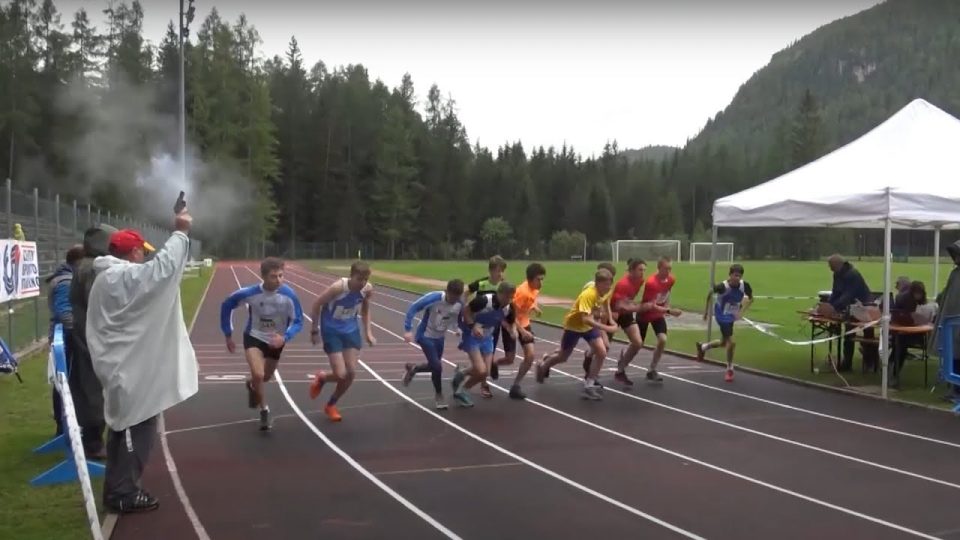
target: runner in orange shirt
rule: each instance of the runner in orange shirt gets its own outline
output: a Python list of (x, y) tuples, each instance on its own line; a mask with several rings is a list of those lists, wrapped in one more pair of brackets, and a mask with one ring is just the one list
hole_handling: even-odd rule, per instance
[[(526, 267), (526, 281), (519, 285), (514, 294), (512, 302), (515, 310), (518, 333), (518, 340), (523, 349), (523, 360), (519, 367), (509, 393), (510, 398), (522, 400), (527, 396), (522, 392), (520, 383), (532, 365), (535, 359), (534, 346), (535, 339), (531, 327), (530, 313), (540, 316), (540, 311), (537, 300), (546, 272), (544, 266), (538, 263), (532, 263)], [(508, 333), (502, 333), (502, 342), (506, 357), (496, 361), (496, 365), (508, 365), (512, 364), (516, 355), (516, 342)]]

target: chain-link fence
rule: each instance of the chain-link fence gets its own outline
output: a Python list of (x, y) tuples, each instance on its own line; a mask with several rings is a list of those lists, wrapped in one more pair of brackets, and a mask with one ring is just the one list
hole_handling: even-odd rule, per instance
[[(0, 329), (12, 350), (19, 350), (48, 336), (49, 318), (46, 278), (52, 274), (58, 265), (64, 261), (66, 252), (71, 246), (82, 243), (85, 230), (96, 225), (107, 224), (120, 229), (127, 228), (139, 230), (148, 241), (158, 248), (164, 244), (170, 235), (170, 231), (139, 219), (114, 214), (73, 199), (62, 199), (59, 194), (48, 197), (41, 197), (37, 188), (28, 194), (14, 189), (12, 180), (8, 179), (0, 192), (0, 230), (6, 238), (15, 238), (14, 232), (18, 225), (26, 241), (36, 242), (38, 262), (41, 280), (40, 297), (6, 303), (0, 315)], [(203, 251), (201, 241), (191, 240), (191, 259), (199, 260)]]

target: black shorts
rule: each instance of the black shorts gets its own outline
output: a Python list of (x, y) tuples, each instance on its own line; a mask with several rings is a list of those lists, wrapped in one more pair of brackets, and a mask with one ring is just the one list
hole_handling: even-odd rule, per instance
[(625, 330), (634, 324), (638, 324), (636, 318), (636, 314), (632, 312), (628, 312), (626, 313), (622, 313), (618, 315), (616, 322), (619, 327)]
[(268, 344), (248, 334), (243, 334), (243, 346), (245, 350), (255, 348), (260, 350), (265, 358), (276, 360), (279, 360), (284, 347), (278, 349), (272, 347)]
[[(501, 329), (502, 347), (505, 353), (516, 353), (517, 347), (517, 341), (512, 337), (508, 331), (502, 330)], [(521, 345), (532, 344), (536, 339), (532, 337), (528, 339), (518, 336)], [(533, 334), (531, 327), (528, 324), (524, 329), (532, 334)]]
[(648, 326), (652, 326), (655, 335), (663, 334), (667, 334), (667, 324), (665, 319), (661, 318), (651, 322), (643, 321), (638, 322), (642, 341), (645, 340)]
[(724, 339), (728, 339), (732, 337), (734, 332), (734, 323), (730, 322), (723, 322), (717, 321), (718, 328), (720, 329), (721, 335)]

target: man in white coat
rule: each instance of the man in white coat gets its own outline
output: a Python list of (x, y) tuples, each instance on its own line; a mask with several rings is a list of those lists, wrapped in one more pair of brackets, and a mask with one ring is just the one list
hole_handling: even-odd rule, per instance
[(140, 478), (157, 435), (157, 418), (160, 413), (194, 395), (198, 389), (198, 366), (181, 311), (180, 284), (189, 250), (188, 235), (192, 218), (183, 210), (176, 218), (174, 233), (152, 259), (145, 263), (145, 253), (154, 250), (136, 230), (120, 230), (110, 237), (110, 255), (97, 258), (94, 262), (96, 274), (88, 304), (86, 334), (95, 372), (103, 387), (104, 399), (104, 418), (108, 428), (107, 455), (103, 500), (105, 508), (117, 513), (141, 512), (157, 509), (158, 500), (142, 489)]

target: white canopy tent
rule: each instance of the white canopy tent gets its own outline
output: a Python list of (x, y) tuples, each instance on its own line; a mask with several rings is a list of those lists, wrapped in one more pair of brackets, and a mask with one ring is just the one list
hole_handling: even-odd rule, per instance
[[(922, 229), (935, 231), (935, 260), (939, 261), (940, 229), (960, 229), (960, 120), (921, 99), (916, 99), (868, 133), (813, 162), (760, 185), (715, 201), (713, 208), (713, 243), (717, 241), (718, 227), (814, 227), (885, 228), (884, 252), (885, 256), (883, 317), (880, 350), (882, 365), (882, 394), (887, 397), (887, 348), (890, 315), (888, 302), (891, 277), (891, 229)], [(711, 264), (711, 284), (715, 279), (715, 248)], [(934, 273), (935, 287), (939, 279), (936, 261)]]

